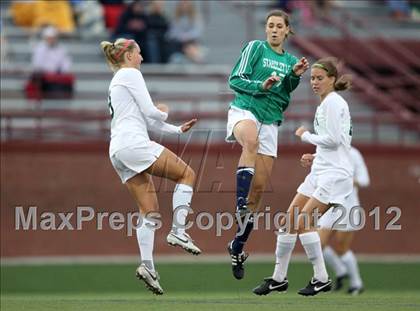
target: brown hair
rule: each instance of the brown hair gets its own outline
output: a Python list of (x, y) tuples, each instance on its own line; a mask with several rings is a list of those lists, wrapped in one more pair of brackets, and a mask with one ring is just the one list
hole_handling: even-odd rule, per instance
[(102, 50), (110, 67), (114, 72), (120, 68), (122, 63), (124, 63), (124, 55), (128, 52), (134, 51), (135, 45), (135, 41), (123, 38), (119, 38), (113, 43), (106, 41), (102, 41), (100, 44)]
[[(278, 9), (273, 10), (269, 11), (266, 17), (266, 23), (267, 23), (269, 18), (273, 16), (282, 17), (285, 23), (285, 25), (289, 27), (289, 34), (292, 34), (293, 36), (294, 32), (290, 24), (290, 17), (287, 13), (282, 10)], [(286, 35), (286, 39), (287, 37), (289, 35)]]
[(338, 68), (339, 63), (337, 59), (333, 57), (328, 57), (317, 60), (312, 66), (314, 68), (320, 68), (326, 71), (328, 77), (334, 77), (335, 79), (334, 86), (334, 90), (336, 91), (340, 91), (348, 89), (352, 86), (351, 85), (352, 76), (348, 74), (340, 75), (342, 76), (338, 77)]

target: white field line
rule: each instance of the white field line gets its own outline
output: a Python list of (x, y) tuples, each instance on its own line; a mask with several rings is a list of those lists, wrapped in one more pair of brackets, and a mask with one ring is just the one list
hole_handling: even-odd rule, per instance
[[(87, 264), (135, 264), (139, 262), (139, 257), (134, 255), (121, 255), (117, 256), (109, 255), (94, 256), (90, 255), (84, 256), (42, 256), (20, 257), (1, 257), (1, 266), (39, 265), (59, 265), (64, 264), (68, 265)], [(201, 255), (199, 256), (185, 255), (155, 255), (156, 264), (163, 263), (230, 263), (230, 257), (226, 254)], [(390, 263), (420, 263), (420, 254), (377, 254), (373, 255), (367, 254), (356, 254), (359, 262)], [(247, 262), (260, 263), (274, 263), (274, 254), (251, 254)], [(309, 262), (304, 254), (297, 254), (292, 256), (292, 262)]]

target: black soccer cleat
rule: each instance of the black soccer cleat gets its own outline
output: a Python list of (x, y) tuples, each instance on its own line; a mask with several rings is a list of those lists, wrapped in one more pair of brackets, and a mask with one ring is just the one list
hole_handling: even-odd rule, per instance
[(306, 287), (299, 290), (298, 294), (305, 296), (312, 296), (316, 295), (321, 292), (326, 292), (330, 291), (332, 286), (331, 287), (332, 282), (331, 279), (328, 279), (327, 282), (322, 282), (314, 278), (312, 278)]
[(243, 278), (244, 276), (244, 269), (243, 265), (249, 255), (243, 251), (239, 254), (234, 254), (231, 247), (231, 243), (229, 243), (227, 249), (231, 257), (232, 263), (232, 272), (235, 278), (239, 280)]
[(338, 291), (341, 290), (344, 284), (344, 281), (348, 278), (348, 274), (343, 274), (345, 275), (339, 276), (337, 277), (334, 283), (334, 287), (333, 289), (334, 291)]
[(347, 292), (349, 294), (355, 296), (360, 295), (363, 291), (364, 293), (364, 288), (362, 287), (350, 287)]
[(257, 295), (266, 295), (274, 291), (281, 292), (286, 292), (288, 288), (288, 281), (286, 277), (282, 282), (278, 282), (273, 279), (273, 278), (269, 277), (268, 278), (264, 278), (264, 282), (257, 287), (253, 289), (253, 293)]

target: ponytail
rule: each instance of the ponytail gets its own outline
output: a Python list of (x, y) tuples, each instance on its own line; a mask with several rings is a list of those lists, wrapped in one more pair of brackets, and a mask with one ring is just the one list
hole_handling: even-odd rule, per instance
[(344, 74), (338, 78), (334, 84), (334, 90), (337, 91), (341, 91), (349, 89), (352, 85), (352, 76), (349, 74)]

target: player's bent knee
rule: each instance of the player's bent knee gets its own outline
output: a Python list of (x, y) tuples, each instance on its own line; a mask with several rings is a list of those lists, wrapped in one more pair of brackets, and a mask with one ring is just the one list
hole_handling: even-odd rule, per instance
[(195, 183), (196, 175), (194, 171), (191, 167), (187, 166), (186, 170), (185, 168), (183, 179), (187, 181), (191, 184)]
[(253, 154), (257, 154), (257, 153), (259, 146), (259, 141), (256, 139), (250, 139), (248, 138), (244, 140), (243, 145), (243, 150), (244, 150), (248, 152)]
[(308, 216), (304, 214), (299, 214), (297, 222), (298, 226), (297, 232), (298, 231), (299, 233), (303, 233), (309, 230), (311, 225), (310, 220)]

